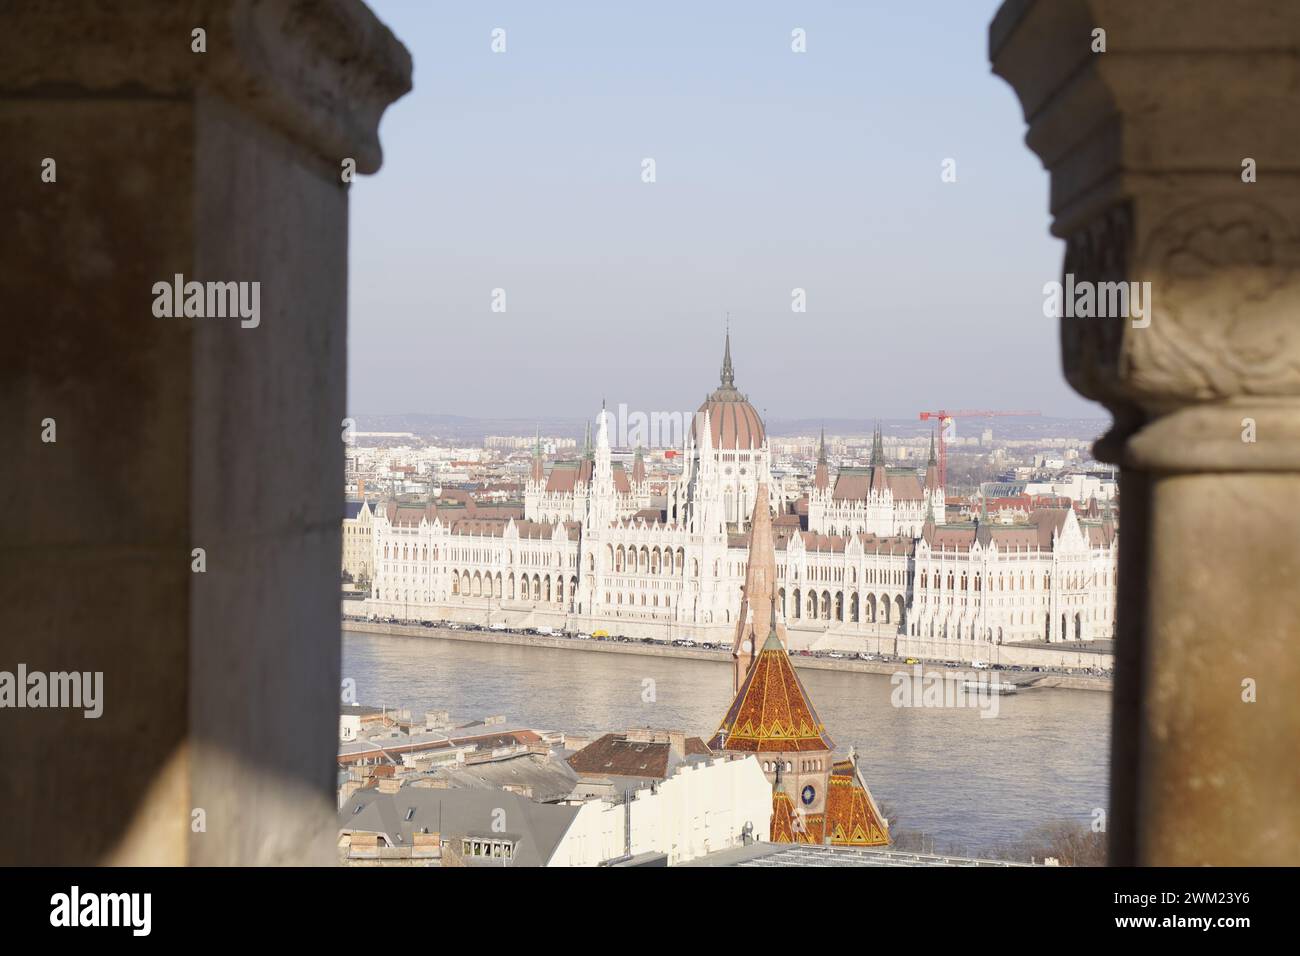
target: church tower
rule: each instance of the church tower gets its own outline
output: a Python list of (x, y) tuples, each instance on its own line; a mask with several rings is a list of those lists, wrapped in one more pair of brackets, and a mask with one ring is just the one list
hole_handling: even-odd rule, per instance
[(773, 809), (769, 838), (775, 841), (848, 846), (881, 846), (890, 844), (889, 829), (859, 771), (856, 751), (850, 751), (848, 760), (835, 761), (833, 743), (788, 655), (784, 626), (775, 607), (775, 554), (766, 484), (760, 484), (752, 518), (748, 569), (733, 652), (736, 685), (732, 702), (707, 747), (734, 757), (756, 757), (773, 787)]

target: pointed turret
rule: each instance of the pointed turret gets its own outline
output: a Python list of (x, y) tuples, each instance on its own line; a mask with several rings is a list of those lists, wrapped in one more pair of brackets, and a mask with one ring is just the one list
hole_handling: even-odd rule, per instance
[(927, 497), (926, 504), (926, 514), (922, 528), (922, 537), (927, 541), (933, 541), (936, 524), (933, 506), (933, 497)]
[(646, 472), (642, 449), (639, 444), (635, 453), (631, 476), (631, 480), (634, 485), (640, 485), (644, 483), (646, 479)]
[(604, 401), (602, 399), (602, 408), (598, 418), (597, 442), (596, 446), (598, 450), (608, 450), (610, 447), (607, 420), (607, 413)]
[(544, 481), (544, 461), (540, 437), (540, 426), (536, 428), (535, 441), (531, 470), (531, 480), (536, 483), (540, 483)]
[(732, 689), (738, 689), (762, 643), (777, 626), (774, 609), (776, 572), (775, 550), (769, 502), (769, 493), (767, 483), (759, 483), (752, 517), (749, 552), (744, 592), (741, 601), (733, 647), (734, 676)]
[(819, 491), (826, 491), (829, 487), (829, 475), (826, 451), (825, 431), (823, 426), (821, 433), (819, 449), (814, 484)]
[(888, 490), (887, 470), (883, 449), (883, 437), (878, 424), (874, 433), (870, 463), (871, 475), (870, 488), (871, 492), (882, 494)]

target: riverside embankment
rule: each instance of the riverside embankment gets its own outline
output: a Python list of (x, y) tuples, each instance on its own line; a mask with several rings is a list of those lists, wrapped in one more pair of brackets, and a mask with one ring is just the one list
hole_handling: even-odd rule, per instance
[[(554, 648), (579, 652), (677, 658), (721, 662), (727, 661), (729, 657), (727, 650), (685, 647), (662, 643), (625, 642), (530, 634), (509, 631), (471, 630), (371, 622), (345, 618), (342, 625), (345, 631), (499, 645)], [(1055, 688), (1101, 691), (1111, 691), (1110, 678), (1048, 671), (1005, 670), (998, 672), (1000, 681), (1015, 683), (1020, 690)], [(906, 665), (900, 660), (866, 660), (793, 654), (790, 661), (800, 669), (892, 675)], [(970, 666), (938, 661), (921, 661), (928, 666), (956, 670), (970, 670)]]

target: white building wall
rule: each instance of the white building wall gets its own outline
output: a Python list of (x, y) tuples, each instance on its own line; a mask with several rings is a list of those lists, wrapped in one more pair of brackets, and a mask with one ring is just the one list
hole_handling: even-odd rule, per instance
[[(370, 524), (374, 552), (372, 596), (363, 609), (378, 616), (607, 631), (637, 638), (730, 641), (749, 554), (744, 547), (730, 547), (728, 534), (742, 504), (748, 515), (759, 480), (770, 478), (770, 449), (713, 450), (705, 426), (700, 447), (688, 441), (681, 480), (669, 490), (670, 518), (666, 525), (632, 518), (641, 490), (625, 496), (613, 490), (608, 440), (601, 425), (592, 484), (561, 495), (544, 493), (539, 483), (529, 482), (525, 500), (532, 519), (556, 522), (548, 539), (522, 537), (512, 521), (501, 535), (455, 534), (440, 521), (392, 527), (382, 506)], [(895, 502), (888, 491), (858, 502), (835, 502), (828, 491), (810, 495), (809, 529), (828, 534), (902, 535), (915, 541), (914, 554), (876, 552), (851, 539), (843, 551), (806, 551), (798, 534), (777, 554), (780, 604), (797, 648), (842, 638), (836, 646), (852, 649), (852, 638), (898, 635), (958, 642), (957, 657), (982, 657), (980, 645), (1049, 639), (1054, 641), (1113, 637), (1116, 547), (1091, 548), (1072, 515), (1055, 547), (1026, 552), (974, 546), (969, 552), (932, 552), (919, 536), (926, 502)], [(570, 538), (564, 520), (579, 522), (582, 533)], [(942, 520), (942, 494), (936, 490), (936, 516)]]
[(772, 789), (757, 760), (751, 756), (737, 761), (719, 757), (707, 762), (684, 766), (655, 789), (639, 790), (627, 804), (595, 800), (583, 805), (547, 866), (592, 866), (625, 856), (627, 813), (631, 814), (631, 854), (665, 853), (671, 866), (739, 845), (747, 823), (752, 840), (766, 840), (770, 829)]

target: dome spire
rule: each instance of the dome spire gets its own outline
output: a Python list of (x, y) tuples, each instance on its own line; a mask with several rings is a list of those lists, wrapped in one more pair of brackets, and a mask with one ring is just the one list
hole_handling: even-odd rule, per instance
[(725, 341), (723, 363), (721, 368), (720, 385), (725, 388), (734, 388), (734, 373), (730, 350), (729, 323), (729, 313), (725, 337)]

